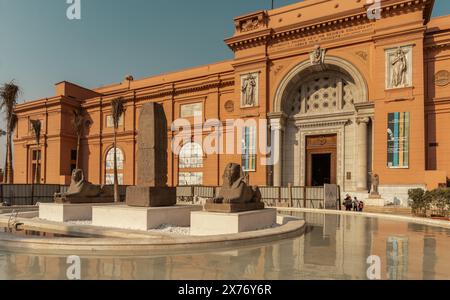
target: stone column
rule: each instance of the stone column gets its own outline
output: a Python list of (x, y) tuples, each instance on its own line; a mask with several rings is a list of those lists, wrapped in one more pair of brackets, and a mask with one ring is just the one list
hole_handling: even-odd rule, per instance
[(357, 160), (358, 164), (357, 175), (357, 190), (362, 191), (367, 191), (368, 189), (367, 185), (368, 177), (368, 162), (367, 158), (368, 152), (368, 126), (370, 119), (368, 118), (357, 118), (357, 144), (358, 148), (356, 154), (357, 152)]
[(271, 119), (270, 123), (272, 132), (272, 148), (274, 161), (273, 162), (273, 185), (277, 187), (282, 187), (282, 175), (283, 153), (283, 146), (284, 124), (284, 118), (278, 118), (276, 119)]

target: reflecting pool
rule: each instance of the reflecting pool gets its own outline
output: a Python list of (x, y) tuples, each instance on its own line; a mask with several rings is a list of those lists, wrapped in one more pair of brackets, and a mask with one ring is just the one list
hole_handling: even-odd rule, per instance
[[(91, 256), (81, 257), (81, 279), (168, 279), (191, 280), (221, 280), (246, 279), (253, 280), (300, 279), (367, 279), (367, 257), (374, 255), (381, 259), (381, 279), (401, 280), (406, 279), (450, 279), (450, 230), (404, 222), (365, 217), (357, 215), (344, 216), (313, 213), (295, 213), (296, 216), (305, 218), (308, 224), (307, 232), (300, 237), (257, 246), (237, 248), (233, 250), (169, 255), (153, 255), (150, 251), (147, 256), (119, 256), (115, 257), (101, 256)], [(65, 279), (68, 267), (66, 256), (50, 255), (46, 256), (21, 253), (10, 253), (0, 252), (0, 279)]]

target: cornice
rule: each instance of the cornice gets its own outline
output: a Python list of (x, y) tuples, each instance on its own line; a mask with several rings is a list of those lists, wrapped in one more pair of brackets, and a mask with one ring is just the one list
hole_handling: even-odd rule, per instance
[[(15, 113), (19, 115), (26, 112), (31, 111), (42, 109), (46, 109), (47, 111), (51, 108), (55, 109), (58, 106), (67, 105), (75, 108), (80, 106), (81, 102), (73, 98), (62, 96), (57, 96), (59, 97), (47, 98), (43, 99), (24, 103), (20, 104), (15, 107)], [(61, 110), (58, 107), (57, 110)]]
[(300, 120), (296, 120), (295, 123), (297, 127), (302, 128), (307, 128), (326, 127), (340, 127), (345, 126), (351, 121), (348, 119), (343, 119), (341, 120), (332, 120), (326, 121), (328, 120), (319, 121), (305, 122)]
[[(317, 31), (330, 30), (330, 28), (338, 26), (348, 26), (352, 23), (360, 24), (363, 23), (375, 22), (368, 19), (367, 10), (370, 5), (366, 5), (361, 9), (357, 9), (349, 11), (344, 14), (336, 16), (332, 20), (325, 17), (317, 19), (312, 22), (306, 24), (302, 22), (274, 29), (270, 28), (261, 30), (247, 34), (241, 34), (225, 40), (226, 44), (234, 51), (259, 46), (267, 42), (277, 42), (281, 39), (288, 39), (292, 36), (312, 35), (318, 33)], [(405, 0), (407, 1), (392, 3), (382, 3), (381, 14), (387, 17), (392, 16), (403, 11), (425, 10), (433, 4), (435, 0)]]
[(141, 100), (158, 98), (165, 97), (173, 97), (185, 94), (193, 93), (206, 90), (234, 86), (234, 79), (228, 79), (224, 80), (220, 79), (200, 84), (177, 88), (174, 84), (172, 87), (163, 89), (163, 90), (158, 89), (157, 91), (146, 93), (141, 95), (137, 94), (136, 96), (136, 100)]

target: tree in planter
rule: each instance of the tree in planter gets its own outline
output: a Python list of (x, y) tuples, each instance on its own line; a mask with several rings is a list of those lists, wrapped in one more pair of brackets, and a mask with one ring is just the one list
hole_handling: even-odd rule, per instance
[(40, 182), (40, 145), (41, 129), (42, 125), (40, 120), (30, 120), (35, 138), (37, 146), (37, 154), (36, 167), (35, 174), (34, 183), (39, 184)]
[(12, 135), (16, 127), (17, 123), (17, 117), (14, 111), (15, 105), (16, 107), (18, 97), (20, 93), (20, 88), (12, 82), (6, 83), (0, 86), (0, 110), (4, 110), (5, 114), (6, 128), (6, 134), (7, 138), (6, 147), (6, 154), (5, 167), (4, 182), (7, 184), (12, 184), (13, 182), (12, 150)]
[(77, 146), (76, 165), (76, 169), (80, 169), (80, 147), (81, 137), (83, 133), (84, 117), (83, 109), (79, 108), (73, 111), (72, 121), (72, 125), (75, 135), (76, 133), (77, 139)]
[(120, 120), (125, 111), (124, 104), (124, 98), (120, 97), (115, 99), (111, 101), (112, 111), (112, 115), (114, 126), (114, 140), (113, 144), (114, 150), (114, 200), (116, 203), (121, 201), (120, 200), (118, 182), (117, 158), (117, 133), (119, 126)]

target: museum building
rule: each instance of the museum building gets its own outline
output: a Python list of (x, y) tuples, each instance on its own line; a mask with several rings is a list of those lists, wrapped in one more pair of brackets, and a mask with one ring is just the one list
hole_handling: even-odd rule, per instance
[[(147, 102), (157, 102), (163, 105), (169, 127), (168, 138), (168, 182), (170, 186), (185, 185), (220, 186), (225, 165), (230, 162), (241, 163), (251, 184), (263, 186), (320, 186), (326, 183), (338, 184), (343, 192), (365, 195), (369, 192), (372, 178), (376, 175), (382, 197), (404, 201), (409, 188), (420, 187), (431, 189), (447, 183), (450, 170), (450, 16), (431, 18), (434, 0), (382, 0), (380, 11), (371, 11), (365, 0), (307, 0), (272, 10), (254, 12), (234, 19), (235, 34), (224, 41), (235, 55), (232, 60), (142, 79), (135, 79), (128, 74), (121, 83), (90, 89), (65, 81), (55, 84), (55, 96), (17, 105), (18, 124), (14, 139), (14, 183), (32, 183), (36, 171), (44, 184), (69, 184), (77, 154), (77, 138), (71, 123), (73, 111), (81, 107), (85, 118), (80, 150), (81, 166), (90, 182), (97, 184), (110, 184), (113, 180), (113, 129), (111, 100), (124, 97), (126, 111), (119, 124), (117, 153), (120, 184), (131, 185), (136, 183), (137, 138), (140, 108)], [(241, 151), (224, 154), (206, 154), (201, 137), (211, 135), (211, 129), (202, 125), (213, 118), (223, 123), (230, 119), (267, 120), (267, 127), (260, 122), (252, 123), (234, 134), (233, 141), (222, 139), (224, 145), (233, 142)], [(194, 135), (187, 137), (179, 152), (172, 151), (171, 140), (180, 132), (169, 125), (181, 118), (190, 121)], [(269, 140), (272, 151), (280, 158), (273, 166), (260, 163), (267, 153), (261, 153), (258, 140), (261, 132), (274, 132)], [(38, 147), (32, 132), (30, 120), (42, 120), (42, 141)]]

